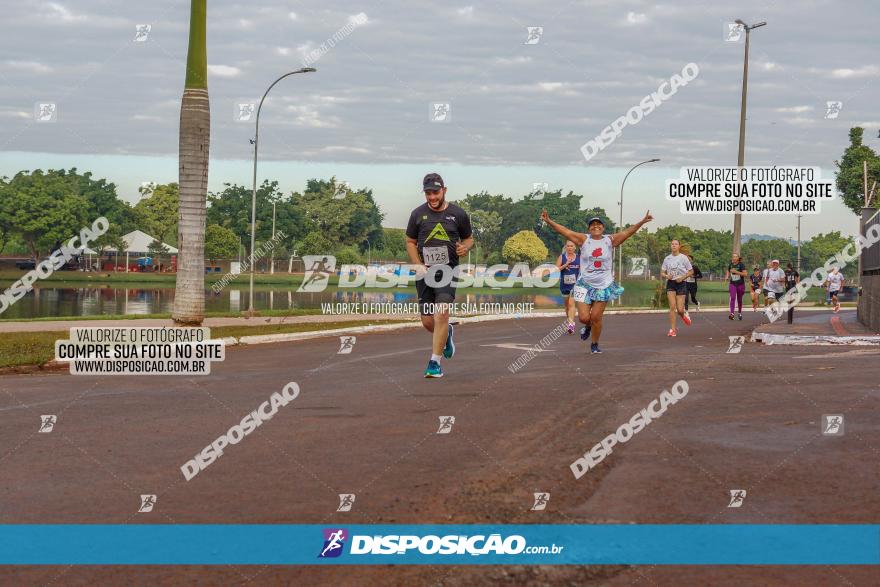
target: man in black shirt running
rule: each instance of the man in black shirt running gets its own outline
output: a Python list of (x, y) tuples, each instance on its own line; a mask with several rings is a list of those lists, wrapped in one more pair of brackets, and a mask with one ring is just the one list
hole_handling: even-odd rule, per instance
[(432, 335), (432, 354), (424, 374), (425, 378), (435, 378), (444, 376), (440, 364), (441, 355), (449, 360), (454, 354), (453, 327), (449, 325), (449, 310), (447, 304), (453, 304), (455, 297), (455, 287), (451, 280), (452, 269), (458, 265), (459, 258), (467, 253), (474, 245), (469, 217), (463, 209), (445, 200), (447, 189), (441, 175), (430, 173), (423, 178), (423, 189), (426, 202), (411, 212), (406, 231), (406, 246), (411, 263), (421, 266), (416, 275), (416, 281), (422, 324)]

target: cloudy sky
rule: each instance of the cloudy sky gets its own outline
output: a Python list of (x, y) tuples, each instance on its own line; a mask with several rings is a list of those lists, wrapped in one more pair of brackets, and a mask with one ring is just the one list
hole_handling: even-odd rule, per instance
[[(336, 176), (355, 185), (372, 187), (389, 225), (402, 226), (411, 208), (420, 202), (420, 178), (430, 170), (446, 176), (452, 198), (480, 190), (520, 197), (536, 182), (585, 194), (584, 206), (601, 205), (616, 218), (620, 180), (631, 165), (654, 156), (663, 161), (637, 170), (627, 182), (625, 218), (633, 220), (650, 207), (660, 223), (685, 222), (693, 226), (729, 228), (729, 217), (683, 216), (663, 196), (664, 180), (676, 176), (681, 165), (736, 165), (743, 43), (724, 41), (726, 23), (738, 18), (770, 23), (752, 33), (746, 164), (819, 166), (829, 175), (846, 145), (850, 126), (865, 125), (868, 144), (879, 149), (877, 10), (875, 2), (767, 1), (724, 3), (613, 1), (534, 2), (528, 1), (437, 3), (379, 0), (355, 2), (211, 2), (208, 13), (208, 52), (212, 123), (210, 190), (227, 181), (250, 184), (252, 122), (236, 121), (240, 104), (256, 102), (273, 79), (313, 58), (317, 73), (288, 77), (273, 89), (261, 112), (260, 177), (279, 179), (285, 191), (301, 190), (307, 178)], [(10, 175), (21, 169), (77, 166), (116, 182), (124, 198), (134, 200), (141, 181), (176, 181), (177, 129), (188, 33), (188, 2), (161, 0), (146, 3), (24, 0), (4, 7), (5, 33), (0, 42), (0, 174)], [(587, 163), (579, 147), (691, 61), (699, 64), (699, 76), (635, 126), (628, 126), (613, 144)], [(838, 202), (824, 206), (822, 216), (804, 218), (804, 233), (855, 229), (855, 217)], [(745, 216), (744, 231), (793, 236), (794, 219)], [(36, 122), (35, 103), (57, 103), (57, 122)], [(450, 114), (444, 123), (430, 120), (434, 103), (449, 103)], [(838, 118), (826, 119), (827, 101), (843, 102)], [(527, 44), (528, 27), (544, 27), (537, 43)], [(145, 41), (134, 41), (138, 24), (151, 25)]]

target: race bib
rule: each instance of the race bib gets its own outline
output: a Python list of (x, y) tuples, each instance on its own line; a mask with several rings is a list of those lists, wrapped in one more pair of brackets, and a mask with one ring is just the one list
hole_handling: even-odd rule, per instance
[(731, 273), (730, 280), (734, 282), (738, 281), (742, 278), (741, 277), (740, 275)]
[(770, 299), (776, 299), (776, 293), (772, 291), (768, 291), (766, 294), (766, 297)]
[(425, 265), (449, 264), (449, 255), (448, 248), (444, 246), (439, 247), (424, 247), (422, 253)]
[(576, 278), (577, 276), (573, 274), (567, 274), (563, 276), (563, 283), (566, 284), (572, 284), (576, 283)]
[(578, 302), (585, 302), (587, 297), (587, 288), (579, 285), (575, 285), (571, 293), (571, 298)]

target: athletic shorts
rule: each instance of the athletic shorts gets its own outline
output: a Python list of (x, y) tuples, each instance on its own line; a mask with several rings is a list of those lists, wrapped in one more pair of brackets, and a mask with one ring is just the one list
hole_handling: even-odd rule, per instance
[(688, 287), (687, 282), (677, 282), (673, 280), (667, 280), (666, 289), (667, 292), (673, 291), (678, 295), (686, 295), (688, 291)]
[(838, 296), (840, 292), (840, 290), (829, 290), (828, 294), (830, 295), (828, 296)]
[(435, 313), (427, 306), (436, 304), (453, 303), (455, 299), (455, 288), (452, 283), (442, 287), (432, 287), (426, 284), (424, 279), (420, 279), (415, 282), (418, 295), (419, 308), (422, 315), (432, 315)]
[(579, 279), (572, 290), (572, 297), (575, 301), (580, 303), (591, 304), (595, 302), (608, 302), (619, 298), (625, 290), (622, 286), (613, 281), (608, 287), (602, 288), (595, 288), (586, 284), (583, 280)]
[(571, 293), (574, 286), (573, 284), (566, 287), (562, 287), (560, 288), (560, 292), (562, 296), (566, 297), (570, 296)]

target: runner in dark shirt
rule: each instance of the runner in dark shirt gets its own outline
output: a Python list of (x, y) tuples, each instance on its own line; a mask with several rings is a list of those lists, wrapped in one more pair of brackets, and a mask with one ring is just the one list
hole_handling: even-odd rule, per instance
[(460, 257), (466, 254), (474, 245), (469, 217), (463, 209), (445, 200), (447, 189), (441, 175), (431, 172), (423, 179), (423, 189), (426, 202), (412, 211), (407, 225), (406, 234), (407, 251), (412, 263), (421, 266), (416, 278), (416, 284), (423, 326), (432, 334), (432, 354), (425, 372), (425, 378), (443, 377), (440, 361), (441, 355), (450, 360), (455, 352), (452, 326), (448, 324), (449, 314), (448, 305), (455, 301), (455, 287), (452, 281), (452, 269), (458, 265)]

